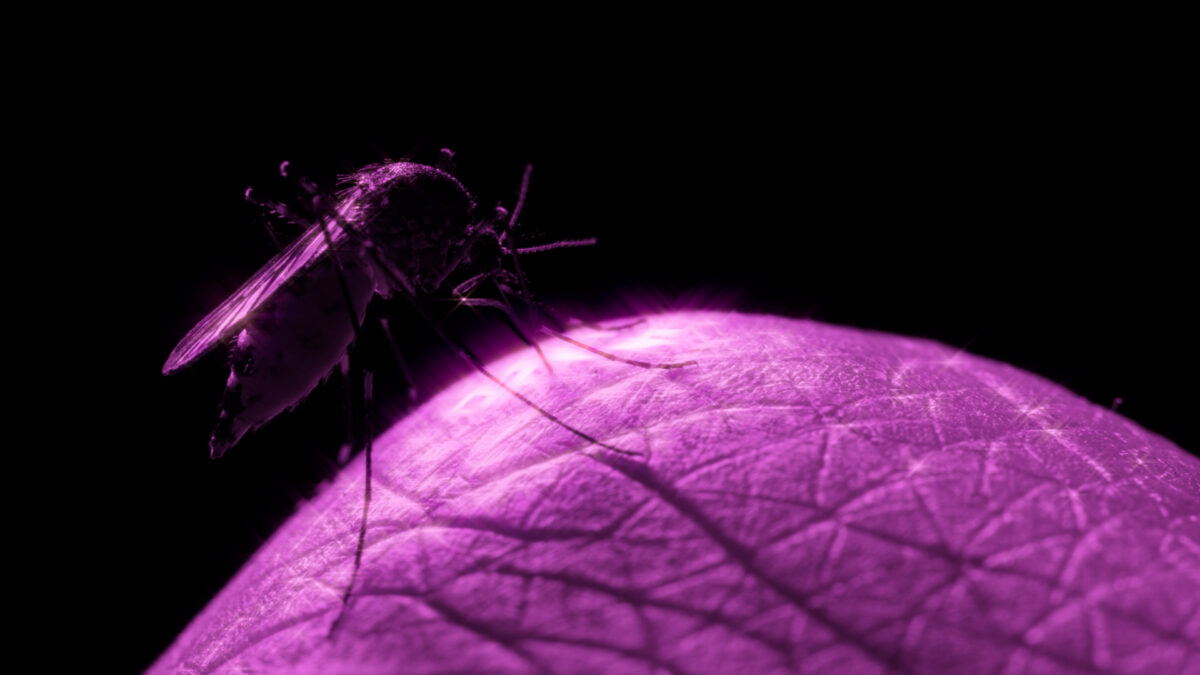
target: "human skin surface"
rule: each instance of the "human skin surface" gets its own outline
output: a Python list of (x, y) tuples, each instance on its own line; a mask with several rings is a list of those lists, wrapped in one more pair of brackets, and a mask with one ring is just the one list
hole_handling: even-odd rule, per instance
[(632, 455), (601, 449), (555, 424), (478, 374), (448, 388), (377, 439), (366, 547), (352, 597), (331, 636), (351, 574), (362, 506), (364, 471), (360, 456), (275, 534), (150, 669), (153, 673), (265, 672), (924, 673), (1200, 672), (1200, 461), (1167, 440), (1036, 375), (928, 341), (773, 316), (689, 311), (649, 317), (646, 323), (615, 333), (580, 328), (574, 339), (643, 362), (698, 360), (697, 366), (657, 371), (613, 362), (560, 341), (544, 343), (554, 375), (527, 349), (488, 366), (501, 379), (569, 424)]

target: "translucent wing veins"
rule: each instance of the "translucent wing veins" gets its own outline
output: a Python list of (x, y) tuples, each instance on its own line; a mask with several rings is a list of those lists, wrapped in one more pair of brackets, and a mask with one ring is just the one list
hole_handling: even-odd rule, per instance
[[(325, 254), (328, 248), (321, 226), (315, 226), (310, 228), (284, 250), (279, 253), (219, 306), (211, 312), (190, 331), (172, 351), (162, 368), (163, 374), (169, 374), (186, 366), (202, 356), (223, 339), (235, 333), (250, 314), (260, 307), (294, 276)], [(345, 237), (340, 227), (334, 224), (327, 224), (336, 242)]]

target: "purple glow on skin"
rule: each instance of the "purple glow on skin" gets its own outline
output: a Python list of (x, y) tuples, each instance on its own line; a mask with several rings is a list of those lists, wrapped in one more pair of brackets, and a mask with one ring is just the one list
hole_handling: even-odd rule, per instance
[(1035, 375), (932, 342), (771, 316), (689, 312), (657, 316), (620, 334), (578, 329), (571, 336), (605, 350), (645, 360), (697, 359), (699, 366), (655, 372), (607, 361), (559, 341), (543, 342), (556, 374), (551, 378), (530, 349), (492, 363), (495, 375), (583, 431), (645, 457), (627, 457), (591, 448), (477, 374), (456, 383), (379, 438), (376, 446), (374, 493), (363, 561), (352, 601), (333, 640), (326, 637), (351, 574), (362, 500), (361, 456), (273, 536), (152, 667), (151, 672), (816, 672), (1200, 672), (1200, 461), (1122, 417)]

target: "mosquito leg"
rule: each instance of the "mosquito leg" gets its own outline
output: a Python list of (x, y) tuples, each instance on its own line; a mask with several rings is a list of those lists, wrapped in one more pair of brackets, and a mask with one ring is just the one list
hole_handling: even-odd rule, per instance
[[(580, 240), (565, 240), (542, 246), (529, 247), (524, 249), (503, 247), (511, 259), (516, 278), (519, 284), (521, 296), (529, 310), (529, 325), (538, 324), (537, 318), (539, 311), (554, 322), (561, 328), (563, 323), (545, 311), (543, 306), (536, 302), (530, 290), (528, 281), (520, 265), (519, 255), (523, 253), (537, 253), (558, 248), (594, 245), (597, 241), (593, 238)], [(507, 223), (506, 232), (510, 233), (515, 229), (528, 195), (532, 165), (528, 164), (524, 171), (516, 204)]]
[[(456, 286), (451, 292), (460, 304), (468, 306), (484, 306), (498, 309), (504, 313), (504, 319), (509, 328), (526, 344), (534, 349), (549, 372), (553, 374), (553, 369), (539, 345), (529, 338), (519, 327), (516, 312), (504, 291), (505, 286), (502, 282), (496, 281), (496, 277), (514, 277), (511, 273), (501, 268), (498, 268), (477, 274)], [(476, 288), (486, 279), (492, 279), (500, 291), (503, 303), (487, 299), (465, 298), (464, 294)]]
[[(447, 334), (420, 305), (415, 296), (404, 289), (403, 296), (441, 340), (456, 351), (457, 355), (482, 374), (519, 400), (556, 424), (588, 442), (620, 454), (632, 456), (641, 456), (641, 454), (617, 447), (599, 440), (561, 420), (506, 384), (487, 369), (478, 356), (460, 341)], [(392, 271), (384, 266), (384, 272), (391, 277)]]
[[(603, 330), (619, 330), (640, 323), (642, 319), (633, 322), (616, 328), (607, 329), (591, 323), (571, 318), (565, 320), (547, 304), (536, 299), (532, 296), (527, 279), (520, 266), (519, 259), (519, 253), (530, 249), (509, 249), (508, 253), (513, 263), (514, 272), (500, 270), (496, 275), (505, 277), (505, 281), (515, 281), (518, 287), (514, 293), (529, 307), (530, 324), (536, 324), (539, 316), (553, 325), (557, 330), (561, 331), (574, 323)], [(502, 293), (505, 287), (501, 287)]]
[[(535, 299), (522, 297), (522, 292), (511, 287), (507, 282), (514, 282), (518, 281), (515, 275), (505, 270), (501, 270), (495, 274), (497, 287), (506, 300), (509, 294), (519, 297), (543, 319), (552, 324), (556, 330), (561, 331), (575, 327), (582, 326), (599, 331), (616, 332), (628, 329), (646, 322), (646, 318), (640, 318), (615, 326), (603, 326), (599, 324), (574, 317), (564, 317), (546, 303)], [(504, 278), (504, 282), (497, 279)]]
[(550, 319), (561, 328), (561, 322), (551, 314), (544, 311), (544, 305), (536, 301), (533, 297), (529, 287), (528, 281), (521, 268), (519, 261), (519, 256), (515, 250), (508, 251), (513, 264), (514, 273), (519, 285), (519, 295), (526, 304), (529, 309), (529, 321), (530, 325), (534, 325), (538, 323), (537, 318), (539, 311), (544, 316)]
[(609, 360), (620, 362), (639, 367), (650, 369), (675, 369), (698, 364), (695, 360), (673, 363), (655, 363), (623, 358), (587, 345), (556, 331), (543, 327), (542, 331), (551, 335)]
[(595, 238), (579, 240), (566, 240), (539, 246), (517, 248), (510, 252), (517, 274), (512, 273), (502, 270), (495, 272), (496, 276), (504, 276), (519, 283), (520, 289), (519, 293), (527, 303), (541, 313), (545, 317), (550, 318), (561, 328), (565, 326), (584, 326), (594, 330), (609, 331), (619, 331), (627, 329), (645, 322), (644, 317), (616, 326), (605, 326), (571, 317), (565, 321), (554, 310), (544, 303), (533, 298), (517, 261), (517, 255), (542, 252), (560, 248), (593, 245), (597, 242)]
[(459, 297), (459, 302), (467, 306), (489, 307), (500, 310), (503, 314), (502, 320), (521, 340), (534, 349), (549, 372), (553, 374), (553, 369), (539, 345), (533, 341), (518, 327), (515, 313), (509, 304), (489, 299), (475, 298), (465, 298)]
[(583, 326), (595, 330), (616, 332), (628, 329), (646, 322), (646, 318), (639, 318), (629, 322), (615, 326), (602, 326), (595, 323), (573, 318), (569, 320), (569, 324)]
[(337, 616), (330, 627), (327, 638), (332, 639), (346, 612), (356, 584), (357, 576), (360, 570), (365, 543), (371, 497), (373, 436), (372, 421), (370, 412), (373, 398), (373, 372), (359, 365), (351, 369), (361, 374), (363, 401), (361, 415), (362, 429), (365, 445), (365, 472), (363, 506), (354, 558), (354, 562), (350, 580), (343, 594)]
[(346, 436), (346, 442), (339, 451), (337, 459), (339, 465), (345, 465), (358, 449), (358, 439), (355, 421), (356, 399), (356, 393), (349, 359), (347, 355), (339, 364), (339, 370), (342, 376), (343, 386), (345, 394)]
[(464, 295), (475, 289), (481, 283), (487, 279), (504, 271), (497, 269), (475, 275), (459, 284), (451, 290), (451, 294), (456, 297)]
[(400, 351), (391, 330), (389, 320), (381, 317), (380, 321), (386, 337), (389, 343), (394, 361), (398, 366), (405, 380), (408, 398), (410, 406), (415, 405), (418, 393), (416, 387), (414, 379), (407, 363)]
[(581, 326), (598, 331), (615, 332), (623, 331), (646, 322), (646, 318), (638, 318), (629, 322), (614, 326), (603, 326), (599, 324), (574, 317), (563, 318), (559, 313), (547, 304), (541, 301), (533, 299), (529, 301), (545, 318), (551, 319), (560, 331), (568, 327), (574, 327)]
[[(641, 367), (654, 368), (676, 368), (688, 365), (696, 365), (694, 361), (672, 364), (651, 364), (640, 361), (628, 360), (588, 346), (566, 337), (560, 333), (565, 327), (580, 325), (596, 330), (616, 332), (627, 329), (645, 322), (646, 318), (639, 318), (623, 324), (608, 327), (571, 317), (565, 320), (546, 303), (536, 300), (529, 291), (527, 282), (517, 262), (517, 252), (510, 251), (516, 274), (500, 269), (489, 274), (494, 277), (502, 277), (507, 281), (517, 281), (521, 289), (515, 293), (530, 307), (531, 321), (538, 314), (555, 325), (556, 330), (548, 328), (543, 323), (542, 330), (611, 360), (620, 361)], [(511, 304), (507, 302), (506, 288), (511, 291), (504, 283), (497, 280), (496, 284), (511, 311)], [(467, 281), (478, 283), (475, 278)], [(526, 249), (516, 249), (521, 252)]]
[(502, 300), (506, 321), (511, 329), (527, 344), (533, 347), (549, 373), (553, 374), (553, 369), (548, 361), (539, 345), (524, 334), (518, 325), (516, 313), (502, 284), (493, 279)]
[(593, 238), (576, 240), (563, 240), (549, 244), (528, 247), (524, 247), (516, 249), (517, 253), (523, 255), (544, 252), (561, 248), (591, 246), (596, 244), (597, 240)]
[[(331, 640), (344, 615), (352, 593), (360, 566), (365, 539), (371, 494), (373, 437), (370, 413), (372, 375), (370, 370), (362, 367), (364, 396), (363, 417), (363, 429), (365, 436), (365, 472), (363, 508), (351, 579), (342, 598), (342, 602), (338, 615), (331, 625), (327, 637)], [(352, 356), (366, 355), (364, 332), (360, 330), (344, 269), (325, 219), (318, 219), (329, 253), (335, 265), (337, 276), (345, 307), (352, 327), (355, 340)]]
[[(553, 324), (555, 330), (560, 332), (569, 327), (583, 326), (597, 331), (616, 332), (628, 329), (646, 322), (646, 318), (640, 318), (615, 326), (603, 326), (599, 324), (574, 317), (563, 318), (559, 313), (546, 303), (532, 298), (522, 297), (522, 291), (514, 291), (507, 285), (497, 282), (497, 286), (502, 294), (512, 292), (524, 301), (543, 318)], [(511, 277), (516, 280), (515, 275), (503, 270), (497, 276)]]
[[(512, 261), (515, 274), (520, 286), (520, 296), (526, 300), (529, 311), (529, 321), (530, 325), (536, 324), (536, 309), (533, 304), (533, 297), (530, 291), (528, 281), (521, 268), (519, 260), (519, 249), (507, 249), (508, 254)], [(532, 165), (527, 165), (522, 180), (517, 203), (507, 224), (507, 231), (511, 233), (516, 224), (525, 202), (528, 191)]]
[(532, 164), (527, 164), (524, 171), (518, 195), (518, 199), (510, 218), (508, 224), (510, 230), (514, 227), (522, 211), (528, 194), (531, 174), (532, 170)]

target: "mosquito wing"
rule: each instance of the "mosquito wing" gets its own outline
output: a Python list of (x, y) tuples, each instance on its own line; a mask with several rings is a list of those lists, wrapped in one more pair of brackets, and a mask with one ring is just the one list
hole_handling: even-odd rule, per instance
[[(220, 341), (238, 331), (248, 316), (257, 309), (294, 276), (324, 255), (328, 247), (321, 226), (313, 226), (270, 261), (219, 306), (211, 312), (190, 331), (172, 351), (162, 369), (163, 374), (169, 374), (182, 368), (202, 356)], [(336, 241), (345, 235), (336, 225), (327, 224)]]

